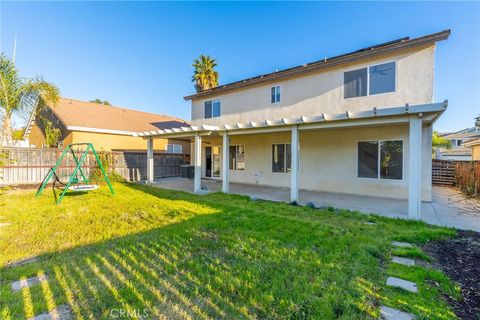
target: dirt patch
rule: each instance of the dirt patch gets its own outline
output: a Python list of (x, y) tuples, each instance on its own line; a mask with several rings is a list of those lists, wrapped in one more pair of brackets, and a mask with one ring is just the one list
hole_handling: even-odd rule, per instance
[(423, 248), (427, 254), (433, 258), (433, 264), (436, 268), (440, 269), (454, 281), (461, 286), (461, 294), (463, 299), (457, 300), (447, 297), (448, 301), (456, 315), (462, 319), (471, 319), (476, 320), (480, 319), (480, 233), (472, 231), (458, 231), (458, 237), (429, 243)]

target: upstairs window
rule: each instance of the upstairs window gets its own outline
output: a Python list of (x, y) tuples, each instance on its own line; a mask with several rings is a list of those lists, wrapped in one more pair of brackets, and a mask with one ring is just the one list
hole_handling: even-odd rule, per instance
[(395, 92), (395, 62), (389, 62), (391, 63), (380, 64), (382, 65), (371, 66), (369, 69), (369, 94), (371, 95), (390, 92)]
[(214, 100), (210, 101), (206, 101), (204, 104), (204, 117), (205, 119), (209, 118), (220, 117), (221, 113), (221, 105), (220, 100)]
[(291, 172), (291, 144), (272, 144), (272, 172), (287, 173)]
[(349, 71), (344, 73), (344, 98), (350, 98), (363, 96), (367, 96), (367, 77), (368, 79), (367, 71), (367, 67), (362, 69), (355, 70)]
[(364, 141), (362, 142), (358, 142), (358, 169), (357, 176), (363, 178), (387, 179), (400, 180), (403, 178), (403, 141)]
[(271, 88), (271, 103), (279, 103), (280, 101), (280, 86), (275, 86)]
[(396, 62), (391, 62), (383, 64), (375, 65), (360, 69), (344, 72), (344, 99), (390, 92), (394, 92), (396, 88)]

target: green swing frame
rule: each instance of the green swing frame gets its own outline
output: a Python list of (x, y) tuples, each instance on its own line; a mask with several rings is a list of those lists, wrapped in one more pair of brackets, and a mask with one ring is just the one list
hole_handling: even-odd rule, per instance
[[(102, 173), (104, 179), (108, 185), (113, 196), (115, 193), (110, 181), (105, 171), (97, 153), (92, 143), (73, 143), (75, 144), (70, 144), (65, 148), (53, 167), (49, 171), (42, 183), (35, 196), (36, 197), (40, 196), (42, 192), (45, 188), (50, 180), (54, 177), (59, 180), (56, 172), (62, 161), (65, 156), (66, 156), (70, 151), (76, 164), (74, 170), (70, 176), (68, 181), (64, 188), (64, 189), (57, 201), (57, 206), (61, 202), (64, 196), (69, 189), (72, 184), (82, 182), (88, 184), (90, 181), (86, 176), (84, 172), (81, 167), (90, 151), (94, 154), (95, 159)], [(85, 150), (79, 159), (76, 155), (72, 147), (74, 146), (86, 146)], [(77, 173), (79, 172), (82, 180), (78, 180)]]

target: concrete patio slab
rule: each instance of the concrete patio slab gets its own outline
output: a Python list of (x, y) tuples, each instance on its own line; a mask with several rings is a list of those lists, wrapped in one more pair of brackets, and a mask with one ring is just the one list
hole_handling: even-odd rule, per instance
[[(456, 190), (449, 188), (433, 186), (433, 193), (432, 202), (422, 202), (422, 220), (430, 224), (472, 230), (480, 232), (480, 201), (469, 200)], [(311, 201), (317, 207), (331, 207), (374, 214), (387, 217), (408, 219), (408, 201), (404, 200), (346, 194), (300, 190), (298, 204), (303, 205)], [(289, 202), (290, 196), (290, 188), (234, 183), (230, 183), (230, 193), (250, 196), (252, 198), (283, 202)], [(193, 180), (175, 177), (156, 179), (152, 185), (161, 188), (188, 192), (193, 193)], [(202, 186), (209, 192), (217, 192), (222, 190), (222, 180), (202, 179)]]
[(14, 292), (17, 292), (23, 289), (23, 288), (30, 287), (43, 281), (47, 281), (49, 276), (45, 275), (43, 276), (33, 277), (22, 280), (11, 282), (11, 287)]
[(380, 312), (382, 319), (387, 320), (410, 320), (415, 319), (415, 316), (409, 313), (404, 312), (396, 309), (384, 306), (380, 306)]
[(394, 246), (401, 247), (405, 247), (410, 248), (408, 247), (413, 247), (413, 244), (406, 242), (393, 241), (390, 243)]
[(390, 286), (400, 288), (414, 293), (418, 293), (418, 289), (416, 284), (413, 282), (398, 278), (394, 277), (388, 277), (387, 280), (387, 286)]
[(32, 318), (29, 318), (29, 320), (69, 320), (73, 318), (72, 315), (70, 308), (67, 304), (65, 304), (57, 307), (53, 309), (48, 312), (42, 313)]
[(392, 262), (395, 263), (407, 266), (413, 266), (415, 265), (415, 261), (412, 259), (395, 256), (392, 256)]

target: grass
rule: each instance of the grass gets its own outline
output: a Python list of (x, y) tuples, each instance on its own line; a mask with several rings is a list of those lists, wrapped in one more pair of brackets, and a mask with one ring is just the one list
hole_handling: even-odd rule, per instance
[[(0, 229), (0, 296), (0, 319), (19, 319), (28, 318), (68, 302), (76, 319), (108, 319), (121, 309), (138, 318), (180, 318), (203, 319), (218, 318), (361, 319), (378, 317), (379, 304), (383, 304), (417, 314), (420, 319), (455, 319), (454, 315), (444, 301), (442, 294), (458, 297), (458, 290), (447, 277), (435, 270), (418, 266), (411, 268), (388, 263), (393, 249), (389, 243), (393, 240), (408, 241), (419, 244), (436, 239), (454, 236), (454, 230), (426, 225), (421, 222), (402, 221), (345, 211), (318, 210), (265, 201), (252, 201), (246, 197), (218, 193), (201, 196), (131, 184), (115, 183), (116, 197), (111, 197), (106, 187), (87, 194), (66, 196), (60, 206), (55, 205), (51, 191), (34, 200), (32, 191), (9, 192), (0, 198), (2, 222), (12, 223)], [(416, 281), (420, 291), (418, 295), (384, 286), (388, 274)], [(50, 280), (15, 293), (10, 289), (10, 282), (44, 273), (48, 275)], [(6, 267), (7, 262), (38, 255), (40, 262), (13, 268)], [(395, 249), (395, 254), (429, 259), (420, 249)], [(375, 221), (373, 226), (364, 221)]]

